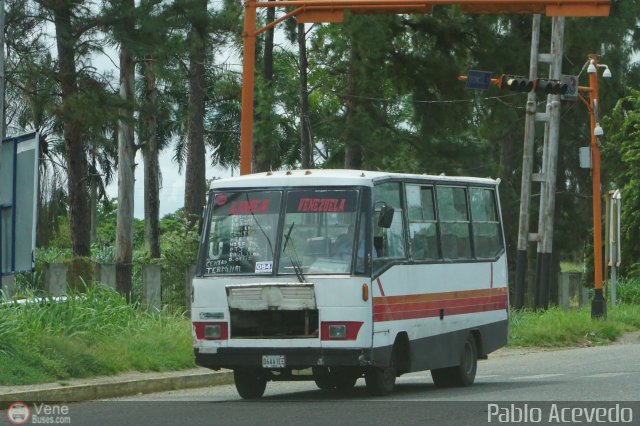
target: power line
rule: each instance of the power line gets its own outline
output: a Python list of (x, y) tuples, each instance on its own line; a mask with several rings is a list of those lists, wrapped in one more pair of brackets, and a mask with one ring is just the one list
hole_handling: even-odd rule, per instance
[[(412, 100), (411, 103), (434, 104), (442, 104), (465, 103), (472, 103), (481, 100), (499, 100), (516, 96), (521, 96), (521, 93), (514, 93), (512, 94), (503, 95), (499, 96), (481, 97), (470, 99), (439, 100)], [(358, 99), (382, 102), (399, 102), (398, 98), (381, 98), (358, 95), (340, 93), (335, 90), (328, 90), (337, 96), (354, 99)]]

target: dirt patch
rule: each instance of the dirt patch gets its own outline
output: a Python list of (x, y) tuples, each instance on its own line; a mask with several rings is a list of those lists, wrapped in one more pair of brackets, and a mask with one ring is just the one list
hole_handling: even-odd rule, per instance
[(616, 344), (640, 344), (640, 330), (636, 330), (636, 331), (626, 333), (621, 336), (613, 343)]

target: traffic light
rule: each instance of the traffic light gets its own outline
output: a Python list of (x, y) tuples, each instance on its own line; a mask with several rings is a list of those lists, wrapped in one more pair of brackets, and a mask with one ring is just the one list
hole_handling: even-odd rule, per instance
[(569, 88), (568, 84), (563, 84), (558, 80), (542, 79), (536, 79), (535, 84), (535, 89), (536, 94), (553, 94), (557, 95), (562, 94), (566, 94)]
[(528, 92), (532, 90), (534, 86), (533, 82), (525, 78), (511, 75), (503, 75), (499, 87), (501, 88), (505, 88), (511, 91), (518, 92)]

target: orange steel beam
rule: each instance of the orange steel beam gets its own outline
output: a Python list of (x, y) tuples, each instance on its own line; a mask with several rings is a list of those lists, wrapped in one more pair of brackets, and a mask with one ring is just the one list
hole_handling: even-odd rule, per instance
[(297, 8), (290, 12), (284, 15), (263, 27), (255, 31), (254, 36), (259, 34), (272, 28), (278, 24), (279, 23), (293, 16), (295, 16), (299, 14), (305, 10), (304, 6)]
[(252, 165), (252, 144), (255, 60), (255, 38), (257, 34), (274, 26), (286, 18), (281, 18), (265, 27), (256, 30), (256, 8), (278, 7), (296, 8), (286, 16), (296, 16), (299, 22), (342, 22), (345, 10), (357, 13), (430, 13), (434, 6), (459, 5), (462, 11), (470, 13), (538, 13), (550, 16), (608, 16), (612, 0), (405, 0), (298, 0), (265, 1), (245, 0), (245, 15), (243, 37), (243, 74), (240, 153), (240, 175), (251, 173)]
[(389, 0), (283, 0), (279, 1), (257, 1), (255, 6), (264, 8), (275, 7), (320, 6), (330, 6), (336, 9), (347, 10), (356, 5), (370, 6), (383, 4), (390, 6), (397, 4), (419, 4), (427, 7), (453, 5), (460, 5), (463, 11), (471, 13), (543, 13), (549, 16), (608, 16), (611, 0), (401, 0), (397, 1)]
[(248, 0), (245, 4), (244, 29), (243, 32), (243, 75), (242, 94), (241, 117), (240, 175), (251, 173), (252, 153), (253, 108), (254, 88), (255, 56), (256, 8), (254, 0)]
[[(307, 8), (296, 16), (297, 23), (323, 23), (325, 22), (340, 23), (344, 21), (345, 9), (340, 9), (336, 10), (335, 6), (312, 6)], [(433, 7), (416, 4), (411, 5), (376, 5), (372, 6), (358, 5), (350, 7), (349, 11), (354, 14), (389, 14), (387, 13), (403, 14), (432, 13)]]

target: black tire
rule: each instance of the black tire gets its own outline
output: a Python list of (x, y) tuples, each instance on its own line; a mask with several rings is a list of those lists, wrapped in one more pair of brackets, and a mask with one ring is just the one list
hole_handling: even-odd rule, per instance
[(257, 399), (263, 396), (266, 388), (266, 378), (260, 369), (234, 369), (234, 379), (236, 388), (240, 396), (244, 399)]
[(330, 390), (336, 388), (336, 383), (335, 376), (331, 373), (327, 367), (313, 367), (312, 369), (314, 381), (319, 389), (326, 390)]
[(361, 375), (361, 370), (357, 368), (351, 368), (347, 367), (345, 368), (341, 368), (334, 371), (334, 375), (335, 385), (338, 390), (348, 390), (353, 389), (358, 379)]
[(365, 372), (365, 381), (367, 390), (371, 395), (378, 396), (382, 396), (390, 394), (394, 389), (397, 375), (396, 356), (396, 349), (394, 345), (391, 355), (388, 367), (372, 367)]
[(472, 385), (475, 379), (477, 368), (477, 347), (474, 336), (469, 334), (465, 342), (460, 358), (460, 364), (457, 366), (439, 369), (432, 369), (431, 373), (434, 384), (438, 387), (464, 387)]
[(429, 372), (431, 372), (432, 379), (436, 387), (445, 388), (454, 386), (450, 379), (451, 371), (450, 373), (451, 368), (442, 368), (440, 369), (433, 369)]

